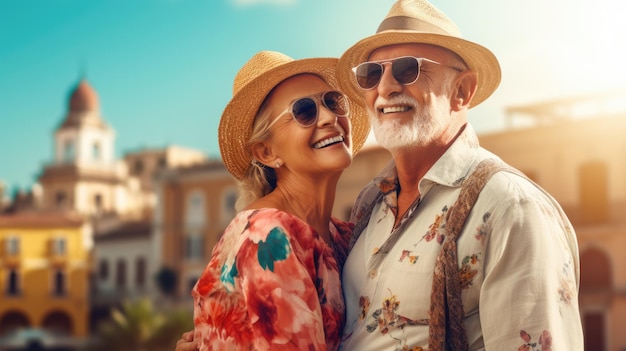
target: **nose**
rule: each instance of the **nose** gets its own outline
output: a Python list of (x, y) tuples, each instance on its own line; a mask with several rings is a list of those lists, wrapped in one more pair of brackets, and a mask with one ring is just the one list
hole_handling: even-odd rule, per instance
[(390, 62), (384, 62), (383, 65), (384, 69), (379, 83), (376, 88), (380, 96), (390, 96), (402, 90), (402, 85), (395, 78), (392, 73), (392, 68)]
[(335, 113), (329, 109), (322, 103), (321, 102), (318, 106), (319, 109), (318, 114), (318, 118), (317, 122), (318, 126), (323, 127), (321, 126), (335, 125), (337, 122), (337, 117)]

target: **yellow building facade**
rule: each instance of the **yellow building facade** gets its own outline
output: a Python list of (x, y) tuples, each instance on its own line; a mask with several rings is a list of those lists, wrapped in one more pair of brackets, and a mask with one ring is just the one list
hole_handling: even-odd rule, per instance
[(17, 212), (19, 213), (0, 215), (0, 334), (8, 333), (17, 329), (35, 328), (79, 338), (86, 337), (89, 329), (88, 322), (89, 303), (88, 299), (89, 253), (91, 235), (83, 220), (75, 216), (59, 213)]

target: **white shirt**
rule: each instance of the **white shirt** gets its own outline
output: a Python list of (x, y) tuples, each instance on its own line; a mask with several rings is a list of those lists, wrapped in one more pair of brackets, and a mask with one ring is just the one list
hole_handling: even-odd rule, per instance
[[(551, 196), (527, 179), (508, 172), (498, 172), (484, 187), (457, 242), (459, 266), (463, 288), (462, 298), (465, 314), (465, 324), (470, 350), (540, 350), (550, 344), (553, 350), (583, 350), (582, 327), (578, 308), (579, 262), (577, 242), (573, 228), (558, 204)], [(378, 250), (391, 238), (395, 220), (396, 190), (391, 191), (374, 208), (367, 224), (350, 252), (343, 270), (343, 282), (347, 318), (341, 350), (417, 350), (428, 347), (428, 323), (434, 263), (441, 248), (442, 236), (445, 232), (445, 214), (459, 194), (463, 180), (482, 159), (496, 157), (480, 147), (476, 136), (469, 123), (463, 133), (419, 182), (421, 197), (418, 204), (404, 216), (405, 225), (400, 227), (401, 234), (386, 253)], [(374, 186), (387, 178), (387, 185), (396, 183), (395, 166), (393, 162), (368, 186)], [(353, 221), (358, 221), (362, 214), (362, 203), (368, 195), (364, 190), (353, 212)]]

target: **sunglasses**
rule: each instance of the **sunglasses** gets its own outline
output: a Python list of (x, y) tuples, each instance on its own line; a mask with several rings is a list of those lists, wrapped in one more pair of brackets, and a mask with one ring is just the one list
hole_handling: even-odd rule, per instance
[[(369, 90), (377, 86), (381, 79), (384, 71), (384, 64), (391, 64), (391, 71), (392, 75), (396, 81), (403, 85), (409, 85), (414, 83), (418, 79), (420, 71), (420, 67), (424, 61), (435, 64), (441, 65), (441, 63), (425, 58), (421, 58), (409, 56), (404, 56), (388, 60), (372, 61), (362, 63), (352, 69), (355, 75), (357, 83), (362, 89)], [(454, 67), (446, 66), (456, 70), (461, 71), (460, 69)]]
[(349, 105), (347, 97), (338, 91), (329, 91), (301, 98), (292, 101), (289, 107), (278, 115), (275, 120), (271, 122), (268, 128), (275, 124), (283, 114), (290, 112), (296, 122), (301, 126), (306, 128), (314, 125), (317, 121), (319, 113), (318, 102), (319, 101), (330, 111), (338, 117), (346, 117), (349, 112)]

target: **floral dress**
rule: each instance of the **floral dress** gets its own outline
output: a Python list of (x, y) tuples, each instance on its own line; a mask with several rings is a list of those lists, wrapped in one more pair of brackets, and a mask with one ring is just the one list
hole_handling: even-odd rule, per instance
[(352, 225), (333, 218), (329, 224), (334, 250), (308, 224), (297, 217), (278, 209), (266, 209), (242, 211), (232, 220), (215, 248), (211, 259), (192, 291), (195, 303), (194, 308), (195, 340), (199, 341), (199, 350), (337, 350), (344, 324), (344, 306), (340, 274), (345, 258)]

